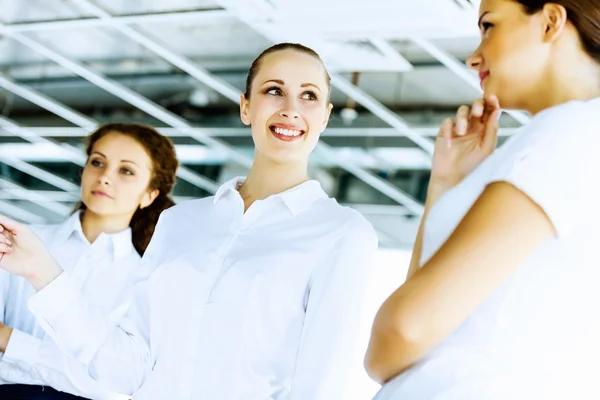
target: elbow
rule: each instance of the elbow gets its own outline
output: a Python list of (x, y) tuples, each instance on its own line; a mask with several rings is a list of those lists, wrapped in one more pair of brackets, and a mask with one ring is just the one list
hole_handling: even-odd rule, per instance
[(375, 320), (369, 345), (364, 361), (364, 367), (370, 378), (380, 384), (384, 384), (402, 373), (420, 359), (425, 352), (426, 346), (424, 342), (424, 337), (421, 333), (422, 327), (397, 313), (393, 318), (388, 316), (380, 315)]

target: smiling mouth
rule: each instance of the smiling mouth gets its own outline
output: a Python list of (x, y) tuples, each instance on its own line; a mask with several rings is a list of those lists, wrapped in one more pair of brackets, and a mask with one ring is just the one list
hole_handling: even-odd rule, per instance
[(274, 126), (270, 126), (269, 128), (272, 134), (277, 138), (281, 140), (288, 141), (292, 141), (297, 139), (301, 137), (305, 134), (305, 130), (289, 129)]

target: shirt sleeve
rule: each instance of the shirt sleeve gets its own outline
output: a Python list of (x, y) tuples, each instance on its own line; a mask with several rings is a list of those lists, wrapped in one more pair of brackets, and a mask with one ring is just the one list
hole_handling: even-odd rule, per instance
[[(553, 225), (559, 238), (569, 236), (581, 225), (598, 220), (598, 186), (595, 181), (600, 170), (600, 158), (597, 153), (600, 148), (600, 109), (594, 110), (588, 103), (571, 103), (554, 110), (547, 110), (544, 115), (534, 118), (520, 135), (526, 135), (521, 141), (522, 145), (509, 148), (494, 174), (492, 181), (504, 181), (513, 185), (541, 207)], [(598, 107), (599, 102), (592, 103)]]
[(88, 367), (90, 376), (111, 390), (116, 392), (130, 395), (139, 389), (153, 366), (150, 350), (150, 313), (148, 297), (148, 288), (150, 284), (150, 277), (160, 261), (161, 231), (162, 214), (156, 229), (155, 233), (144, 255), (139, 269), (131, 280), (129, 286), (132, 293), (127, 310), (117, 317), (113, 314), (107, 316), (100, 310), (93, 307), (76, 287), (67, 274), (63, 273), (47, 286), (29, 299), (29, 308), (45, 331), (62, 350)]
[(356, 381), (356, 373), (362, 369), (364, 356), (359, 338), (362, 324), (362, 308), (369, 270), (378, 245), (377, 235), (369, 223), (361, 219), (360, 225), (346, 230), (333, 244), (330, 260), (317, 270), (313, 277), (307, 304), (305, 319), (295, 372), (293, 377), (290, 400), (319, 400), (348, 399), (352, 398), (353, 387), (351, 382)]

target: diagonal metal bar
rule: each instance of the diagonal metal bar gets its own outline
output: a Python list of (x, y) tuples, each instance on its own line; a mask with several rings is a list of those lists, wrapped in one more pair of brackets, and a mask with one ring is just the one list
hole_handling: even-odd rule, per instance
[[(226, 82), (214, 76), (206, 70), (185, 57), (179, 55), (141, 33), (129, 26), (122, 24), (113, 24), (112, 27), (125, 35), (132, 40), (140, 44), (160, 56), (187, 73), (191, 76), (220, 93), (225, 97), (235, 102), (239, 102), (240, 93), (238, 89), (230, 85)], [(113, 21), (114, 17), (110, 14), (98, 6), (87, 0), (70, 0), (83, 10), (105, 21)]]
[(182, 22), (191, 21), (195, 22), (206, 21), (213, 21), (220, 18), (228, 18), (232, 16), (224, 10), (216, 9), (209, 10), (195, 11), (185, 11), (154, 14), (145, 14), (126, 16), (117, 16), (110, 20), (106, 20), (95, 18), (89, 18), (53, 21), (33, 22), (9, 24), (5, 25), (0, 28), (0, 32), (6, 33), (15, 32), (34, 32), (79, 29), (90, 29), (94, 28), (118, 25), (146, 24), (172, 22)]
[[(412, 41), (435, 58), (447, 68), (480, 93), (483, 92), (481, 88), (479, 79), (461, 62), (455, 57), (426, 39), (419, 37), (412, 37)], [(514, 119), (522, 124), (527, 124), (531, 119), (525, 112), (514, 110), (504, 110), (504, 112), (512, 116)]]
[(29, 101), (47, 110), (76, 125), (91, 131), (97, 124), (97, 122), (85, 116), (80, 113), (65, 106), (59, 103), (45, 95), (26, 86), (17, 83), (8, 77), (0, 73), (0, 86), (12, 93)]
[(187, 121), (125, 86), (94, 71), (80, 63), (68, 58), (46, 45), (40, 43), (22, 34), (12, 32), (6, 34), (13, 39), (41, 54), (74, 73), (127, 102), (150, 115), (172, 127), (177, 128), (190, 133), (189, 136), (208, 147), (226, 152), (231, 159), (241, 165), (249, 168), (253, 161), (245, 155), (220, 140), (213, 138), (206, 134), (194, 129)]
[(45, 222), (45, 219), (35, 214), (28, 211), (24, 210), (17, 206), (11, 203), (6, 201), (0, 200), (0, 212), (18, 220), (25, 223), (34, 224), (40, 224)]
[[(84, 129), (89, 132), (97, 126), (98, 122), (79, 113), (67, 106), (50, 98), (35, 90), (15, 82), (7, 77), (0, 74), (0, 86), (13, 93), (20, 96), (45, 109)], [(181, 178), (196, 186), (213, 193), (218, 189), (218, 185), (214, 182), (182, 166), (181, 165), (176, 174)], [(10, 126), (10, 121), (4, 117), (3, 121)], [(29, 135), (34, 134), (38, 136), (41, 135), (28, 130)], [(83, 152), (79, 152), (84, 156)]]
[(55, 201), (41, 193), (44, 192), (31, 192), (26, 188), (2, 178), (0, 178), (0, 188), (10, 194), (20, 196), (24, 199), (33, 202), (37, 205), (50, 211), (62, 216), (67, 216), (71, 213), (72, 209), (65, 205)]
[[(196, 79), (217, 91), (221, 93), (226, 97), (235, 102), (239, 102), (239, 91), (224, 81), (217, 80), (208, 72), (190, 60), (169, 50), (162, 45), (152, 40), (129, 27), (119, 26), (118, 30), (137, 42), (143, 45), (163, 58), (182, 69)], [(404, 204), (414, 212), (418, 214), (422, 213), (422, 206), (408, 195), (392, 185), (388, 182), (346, 160), (335, 157), (336, 162), (343, 168), (379, 191), (395, 200)], [(85, 10), (100, 18), (108, 19), (112, 18), (111, 15), (94, 4), (87, 0), (72, 0)], [(318, 145), (322, 151), (327, 153), (332, 156), (334, 154), (323, 142)], [(419, 139), (425, 141), (429, 140), (419, 135)]]
[(79, 192), (79, 186), (65, 179), (53, 174), (33, 165), (10, 156), (6, 154), (0, 154), (0, 161), (10, 166), (47, 183), (68, 192)]
[(84, 166), (86, 162), (87, 157), (81, 150), (74, 146), (64, 143), (59, 143), (53, 140), (43, 137), (38, 134), (20, 126), (15, 122), (5, 117), (0, 116), (0, 127), (6, 131), (12, 134), (30, 142), (31, 143), (49, 144), (65, 151), (70, 156), (69, 160), (80, 166)]

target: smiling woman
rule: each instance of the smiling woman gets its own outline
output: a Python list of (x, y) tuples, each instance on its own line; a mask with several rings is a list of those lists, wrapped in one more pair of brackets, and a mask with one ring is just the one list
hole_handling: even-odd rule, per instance
[[(352, 399), (356, 370), (361, 366), (360, 337), (361, 314), (370, 261), (377, 251), (377, 237), (370, 223), (356, 211), (339, 204), (325, 193), (317, 181), (308, 179), (308, 159), (328, 121), (332, 107), (329, 101), (329, 77), (319, 57), (312, 50), (297, 44), (279, 44), (261, 54), (250, 68), (246, 93), (241, 96), (240, 113), (242, 121), (250, 126), (256, 147), (254, 162), (247, 177), (239, 177), (223, 184), (212, 197), (179, 204), (163, 214), (143, 262), (149, 277), (140, 283), (126, 317), (119, 327), (87, 305), (58, 264), (45, 256), (35, 237), (23, 226), (0, 216), (0, 267), (26, 277), (39, 291), (29, 302), (48, 334), (92, 371), (97, 379), (118, 392), (134, 394), (136, 399), (303, 400)], [(100, 208), (107, 199), (101, 196), (96, 204)], [(12, 243), (13, 233), (20, 241)]]

